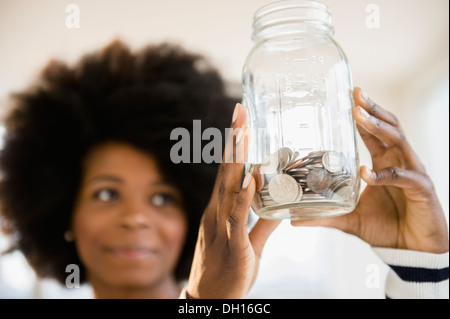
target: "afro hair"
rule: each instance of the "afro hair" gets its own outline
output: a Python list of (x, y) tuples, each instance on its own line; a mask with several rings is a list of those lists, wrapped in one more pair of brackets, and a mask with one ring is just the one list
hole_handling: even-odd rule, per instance
[(2, 230), (12, 238), (9, 251), (20, 249), (39, 277), (54, 278), (64, 285), (67, 274), (65, 270), (67, 265), (74, 263), (80, 266), (82, 283), (86, 281), (86, 273), (75, 249), (75, 245), (64, 240), (64, 232), (69, 229), (76, 196), (80, 186), (83, 159), (92, 148), (106, 142), (112, 141), (125, 143), (151, 155), (156, 159), (165, 178), (181, 190), (189, 225), (187, 239), (174, 274), (178, 280), (187, 278), (191, 264), (201, 216), (209, 200), (218, 168), (218, 163), (208, 164), (204, 163), (176, 164), (170, 160), (170, 149), (175, 142), (170, 140), (170, 132), (178, 126), (192, 131), (193, 119), (200, 119), (203, 127), (215, 127), (224, 132), (229, 123), (234, 105), (239, 97), (229, 94), (226, 84), (219, 74), (202, 55), (188, 52), (178, 45), (167, 43), (149, 45), (134, 53), (121, 40), (116, 40), (102, 49), (85, 55), (72, 67), (60, 61), (51, 60), (43, 70), (35, 84), (23, 91), (12, 95), (13, 106), (4, 122), (6, 130), (3, 149), (0, 154), (0, 209)]

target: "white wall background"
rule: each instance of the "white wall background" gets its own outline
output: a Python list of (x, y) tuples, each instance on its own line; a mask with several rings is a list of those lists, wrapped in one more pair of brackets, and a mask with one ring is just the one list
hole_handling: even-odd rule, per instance
[[(272, 0), (125, 0), (0, 0), (0, 113), (5, 110), (7, 95), (28, 85), (50, 58), (60, 58), (70, 62), (76, 60), (84, 52), (101, 47), (117, 36), (126, 41), (134, 48), (139, 48), (148, 43), (163, 41), (175, 41), (194, 51), (202, 52), (217, 65), (226, 79), (238, 83), (245, 58), (252, 45), (250, 37), (253, 11)], [(352, 67), (355, 85), (363, 87), (374, 100), (397, 115), (406, 130), (407, 136), (426, 165), (448, 216), (449, 160), (448, 81), (449, 33), (449, 2), (444, 0), (322, 0), (331, 10), (336, 31), (335, 38), (345, 51)], [(260, 267), (260, 275), (248, 297), (291, 298), (384, 298), (383, 283), (387, 269), (364, 242), (335, 230), (315, 228), (293, 228), (284, 222), (267, 244)], [(64, 297), (91, 297), (89, 288), (67, 290), (50, 281), (37, 281), (19, 253), (9, 257), (0, 257), (0, 297), (36, 297), (41, 298)], [(65, 8), (72, 2), (80, 7), (80, 29), (68, 29), (65, 24), (67, 14)], [(365, 11), (373, 3), (380, 9), (380, 28), (368, 28), (366, 20), (370, 13)], [(361, 164), (370, 165), (370, 156), (360, 140)], [(368, 284), (374, 269), (379, 269), (379, 288)], [(0, 248), (5, 247), (5, 240), (0, 238)]]

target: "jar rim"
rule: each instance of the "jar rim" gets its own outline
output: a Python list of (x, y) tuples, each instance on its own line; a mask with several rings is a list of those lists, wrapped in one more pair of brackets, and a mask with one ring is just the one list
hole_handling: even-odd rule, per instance
[(332, 34), (334, 31), (331, 18), (331, 13), (327, 5), (324, 4), (315, 0), (280, 0), (282, 1), (272, 2), (261, 7), (254, 13), (253, 26), (253, 38), (257, 38), (257, 34), (273, 26), (277, 26), (281, 24), (291, 24), (308, 23), (319, 27), (325, 31)]

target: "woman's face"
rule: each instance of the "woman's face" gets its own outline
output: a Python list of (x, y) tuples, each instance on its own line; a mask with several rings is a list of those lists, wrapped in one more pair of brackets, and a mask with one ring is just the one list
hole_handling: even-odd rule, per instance
[(119, 287), (143, 287), (155, 284), (172, 274), (178, 262), (187, 232), (187, 222), (182, 205), (182, 196), (176, 188), (165, 181), (158, 168), (156, 161), (150, 156), (130, 146), (114, 143), (108, 143), (95, 148), (84, 161), (84, 174), (72, 221), (72, 228), (78, 253), (88, 272), (88, 279), (92, 282), (98, 282)]

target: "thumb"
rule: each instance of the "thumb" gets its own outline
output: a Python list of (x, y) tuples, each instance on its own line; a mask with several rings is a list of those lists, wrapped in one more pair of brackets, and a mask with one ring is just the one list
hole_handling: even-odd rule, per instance
[(249, 239), (252, 245), (255, 255), (259, 258), (261, 257), (262, 251), (267, 240), (272, 233), (278, 226), (281, 222), (281, 220), (269, 220), (260, 218), (252, 229), (249, 234)]
[(349, 221), (352, 214), (343, 215), (334, 217), (317, 219), (305, 220), (292, 220), (291, 223), (292, 226), (301, 227), (301, 226), (308, 227), (326, 227), (335, 228), (347, 233), (352, 233), (353, 228), (349, 227), (351, 223)]

